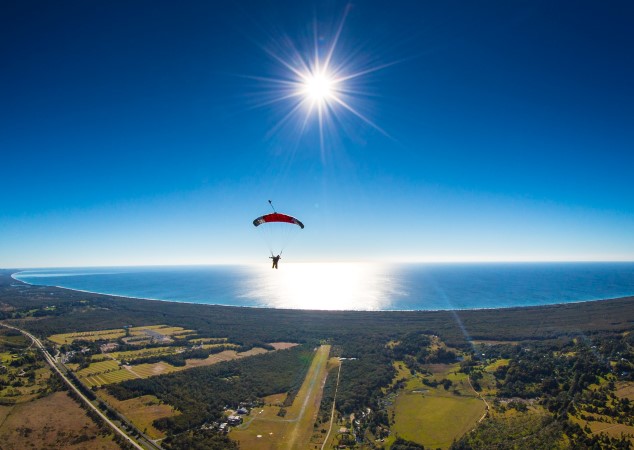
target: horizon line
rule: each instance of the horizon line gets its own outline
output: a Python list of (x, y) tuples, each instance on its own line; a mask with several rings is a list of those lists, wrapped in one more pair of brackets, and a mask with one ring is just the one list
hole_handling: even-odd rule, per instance
[[(298, 264), (524, 264), (535, 263), (539, 264), (576, 263), (634, 263), (634, 259), (485, 259), (425, 260), (364, 260), (343, 259), (339, 260), (299, 260), (285, 263), (285, 265)], [(59, 269), (82, 268), (122, 268), (145, 267), (192, 267), (215, 266), (239, 266), (258, 265), (262, 263), (250, 261), (214, 262), (170, 263), (107, 264), (95, 265), (90, 264), (84, 265), (64, 265), (54, 266), (50, 265), (38, 266), (28, 266), (0, 267), (0, 270), (19, 271), (33, 269)]]

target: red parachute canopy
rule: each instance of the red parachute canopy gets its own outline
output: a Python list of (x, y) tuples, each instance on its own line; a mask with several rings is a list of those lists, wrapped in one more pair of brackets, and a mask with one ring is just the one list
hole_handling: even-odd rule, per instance
[(297, 219), (291, 216), (275, 212), (256, 218), (253, 222), (254, 226), (258, 226), (265, 223), (288, 223), (298, 225), (302, 230), (304, 227), (303, 223)]

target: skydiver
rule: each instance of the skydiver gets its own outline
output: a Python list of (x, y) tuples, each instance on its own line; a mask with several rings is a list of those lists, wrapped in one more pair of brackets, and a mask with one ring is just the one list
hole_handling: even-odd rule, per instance
[(279, 254), (276, 256), (272, 256), (268, 258), (272, 259), (272, 268), (277, 269), (278, 269), (278, 262), (280, 258), (281, 260), (281, 256)]

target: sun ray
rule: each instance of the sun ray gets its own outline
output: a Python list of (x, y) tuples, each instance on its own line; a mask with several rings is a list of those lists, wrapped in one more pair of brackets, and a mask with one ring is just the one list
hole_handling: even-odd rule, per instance
[(324, 63), (324, 68), (328, 68), (332, 59), (335, 50), (339, 40), (345, 21), (350, 9), (350, 4), (348, 4), (345, 10), (336, 32)]
[(387, 137), (391, 136), (384, 130), (368, 118), (353, 108), (340, 98), (336, 97), (336, 98), (332, 99), (339, 104), (351, 113), (356, 116), (367, 124), (371, 126), (381, 133)]
[(286, 122), (288, 122), (297, 111), (300, 110), (303, 104), (303, 101), (298, 101), (293, 107), (284, 117), (277, 122), (271, 130), (269, 130), (268, 135), (270, 136), (274, 135), (276, 131), (280, 129)]
[(316, 18), (313, 23), (312, 45), (307, 46), (308, 52), (301, 52), (302, 48), (286, 36), (276, 42), (277, 52), (270, 48), (264, 48), (265, 52), (287, 72), (279, 78), (262, 76), (251, 78), (268, 85), (274, 98), (269, 98), (259, 104), (264, 106), (288, 103), (288, 109), (267, 135), (271, 135), (290, 125), (295, 117), (295, 132), (302, 134), (310, 128), (312, 122), (318, 137), (322, 163), (326, 160), (327, 140), (345, 130), (352, 130), (347, 125), (346, 120), (358, 120), (389, 138), (389, 134), (365, 114), (360, 108), (360, 100), (375, 96), (360, 87), (360, 78), (395, 65), (398, 61), (375, 65), (368, 67), (367, 62), (359, 67), (359, 52), (346, 53), (341, 50), (345, 43), (343, 31), (351, 9), (348, 4), (339, 20), (330, 39), (326, 39), (319, 31)]

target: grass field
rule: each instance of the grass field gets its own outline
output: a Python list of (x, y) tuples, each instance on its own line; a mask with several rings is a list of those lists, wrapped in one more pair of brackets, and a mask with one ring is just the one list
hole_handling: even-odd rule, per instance
[(26, 448), (40, 449), (53, 448), (77, 450), (81, 449), (112, 450), (121, 448), (108, 436), (100, 435), (97, 427), (87, 416), (84, 410), (64, 392), (56, 392), (46, 397), (12, 407), (8, 414), (5, 408), (0, 409), (0, 419), (4, 414), (4, 421), (0, 420), (0, 444), (3, 450), (22, 450)]
[(274, 342), (269, 344), (275, 348), (275, 350), (282, 350), (294, 347), (298, 345), (300, 345), (296, 343), (284, 342)]
[(75, 373), (79, 378), (83, 378), (97, 374), (105, 373), (106, 372), (120, 370), (120, 366), (118, 361), (112, 360), (106, 360), (92, 363), (87, 367), (79, 370)]
[(435, 364), (427, 367), (433, 374), (432, 378), (438, 381), (444, 378), (451, 380), (453, 384), (449, 390), (445, 390), (442, 386), (432, 387), (424, 385), (420, 377), (408, 375), (409, 371), (404, 369), (404, 364), (399, 368), (399, 377), (408, 376), (405, 389), (398, 394), (391, 408), (394, 415), (395, 422), (392, 428), (392, 435), (388, 441), (392, 442), (397, 435), (405, 439), (420, 443), (431, 448), (448, 448), (454, 439), (458, 438), (473, 428), (485, 411), (485, 405), (475, 394), (469, 385), (465, 374), (457, 373), (458, 365)]
[[(238, 441), (242, 448), (257, 450), (292, 449), (307, 448), (313, 432), (313, 427), (320, 405), (323, 387), (327, 373), (326, 369), (330, 350), (330, 345), (323, 345), (318, 348), (302, 385), (291, 406), (287, 408), (286, 415), (282, 418), (277, 415), (281, 407), (272, 404), (252, 410), (244, 424), (232, 430), (230, 437)], [(270, 403), (280, 401), (282, 397), (268, 396)]]
[[(604, 433), (611, 437), (618, 438), (622, 435), (627, 435), (634, 436), (634, 426), (616, 422), (614, 418), (607, 415), (596, 413), (586, 413), (586, 416), (595, 418), (595, 420), (584, 420), (578, 417), (571, 418), (582, 427), (588, 426), (593, 434), (600, 433)], [(634, 382), (617, 382), (614, 393), (618, 399), (625, 399), (634, 400)], [(597, 389), (599, 386), (591, 384), (590, 389)], [(634, 437), (630, 437), (631, 444), (634, 444)], [(608, 381), (601, 379), (602, 383), (606, 383)]]
[(0, 352), (0, 364), (4, 364), (10, 362), (13, 358), (12, 353), (8, 352)]
[[(205, 359), (187, 359), (185, 366), (174, 366), (165, 362), (136, 364), (121, 366), (119, 361), (112, 359), (101, 360), (92, 363), (86, 368), (79, 370), (77, 364), (69, 363), (65, 365), (76, 374), (80, 380), (90, 388), (94, 386), (99, 387), (108, 384), (116, 383), (136, 378), (147, 378), (152, 376), (170, 373), (196, 367), (212, 365), (222, 361), (227, 361), (265, 353), (266, 349), (256, 347), (246, 352), (238, 353), (234, 350), (228, 350), (212, 355)], [(165, 349), (170, 349), (175, 347), (163, 347), (151, 349), (108, 354), (112, 357), (123, 355), (127, 358), (134, 357), (138, 358), (155, 354), (165, 353)], [(149, 355), (143, 352), (151, 352)]]
[(126, 336), (128, 332), (131, 337), (147, 336), (149, 340), (153, 337), (158, 337), (165, 336), (178, 338), (186, 335), (195, 334), (195, 331), (182, 328), (183, 327), (171, 327), (167, 325), (149, 325), (151, 326), (129, 327), (127, 333), (125, 328), (100, 330), (52, 335), (48, 337), (49, 340), (60, 345), (65, 344), (69, 344), (77, 340), (92, 341), (104, 340), (105, 341), (113, 341)]
[(157, 333), (161, 335), (173, 337), (177, 338), (181, 336), (194, 334), (197, 333), (193, 330), (185, 329), (181, 327), (171, 327), (167, 325), (152, 325), (154, 326), (149, 326), (133, 327), (129, 329), (132, 336), (141, 336), (150, 334)]
[(136, 426), (136, 428), (143, 432), (153, 439), (161, 439), (165, 437), (165, 433), (155, 428), (152, 424), (153, 420), (177, 415), (181, 414), (171, 406), (162, 402), (156, 397), (151, 395), (147, 395), (123, 401), (119, 401), (101, 388), (96, 394), (121, 413)]
[(634, 382), (621, 382), (616, 384), (616, 389), (617, 387), (615, 394), (620, 398), (627, 398), (632, 401), (634, 400)]
[(71, 333), (53, 335), (48, 337), (49, 340), (60, 345), (69, 344), (77, 340), (91, 341), (106, 340), (115, 340), (126, 335), (124, 329), (109, 329), (111, 330), (91, 331), (87, 332)]
[(494, 372), (500, 367), (508, 365), (510, 363), (510, 359), (499, 359), (486, 366), (484, 370), (488, 372)]
[(139, 377), (124, 368), (119, 368), (121, 369), (115, 371), (84, 377), (81, 381), (89, 387), (97, 386), (98, 387), (108, 384), (116, 383), (132, 379), (139, 378)]
[(148, 364), (143, 364), (135, 365), (130, 367), (130, 371), (135, 374), (143, 378), (147, 378), (152, 376), (164, 374), (179, 371), (184, 369), (184, 367), (176, 367), (164, 362), (160, 362), (156, 363)]

